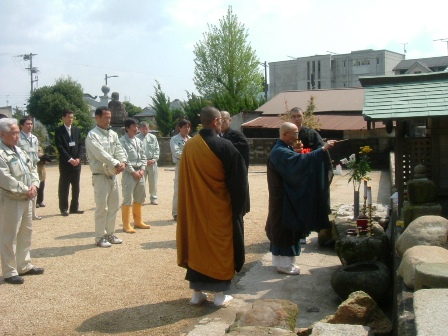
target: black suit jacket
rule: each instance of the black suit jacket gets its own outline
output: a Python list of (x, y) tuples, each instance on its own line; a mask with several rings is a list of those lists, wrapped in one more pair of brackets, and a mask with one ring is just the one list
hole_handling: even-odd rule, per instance
[[(81, 164), (75, 167), (68, 162), (70, 158), (77, 159), (77, 158), (82, 159), (84, 151), (84, 144), (81, 135), (80, 129), (75, 126), (71, 125), (71, 139), (67, 130), (64, 125), (60, 125), (55, 131), (55, 143), (59, 153), (59, 168), (67, 170), (77, 170), (81, 169)], [(73, 141), (75, 142), (75, 146), (69, 146), (69, 143)]]

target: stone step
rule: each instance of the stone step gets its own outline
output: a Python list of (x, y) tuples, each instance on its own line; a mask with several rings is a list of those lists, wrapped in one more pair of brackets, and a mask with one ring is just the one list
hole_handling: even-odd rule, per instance
[(444, 263), (424, 263), (416, 266), (415, 271), (415, 277), (414, 290), (418, 290), (424, 288), (448, 288), (448, 264)]

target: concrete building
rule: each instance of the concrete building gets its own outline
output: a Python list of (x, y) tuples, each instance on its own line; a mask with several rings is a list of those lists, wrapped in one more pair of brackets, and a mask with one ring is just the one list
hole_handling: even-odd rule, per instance
[(393, 69), (400, 61), (404, 60), (405, 55), (387, 50), (375, 50), (369, 49), (367, 50), (353, 51), (347, 54), (339, 54), (331, 53), (324, 55), (318, 55), (305, 57), (301, 57), (291, 60), (269, 63), (269, 77), (270, 95), (272, 97), (282, 92), (292, 90), (302, 90), (325, 89), (357, 87), (362, 87), (358, 77), (363, 76), (394, 75)]
[(393, 69), (393, 70), (396, 75), (405, 74), (416, 74), (425, 73), (446, 71), (448, 64), (448, 56), (439, 56), (441, 57), (436, 57), (415, 59), (403, 60), (398, 63)]
[(12, 115), (13, 111), (12, 106), (3, 106), (5, 107), (0, 107), (0, 114), (2, 114), (8, 117), (8, 118), (12, 118)]

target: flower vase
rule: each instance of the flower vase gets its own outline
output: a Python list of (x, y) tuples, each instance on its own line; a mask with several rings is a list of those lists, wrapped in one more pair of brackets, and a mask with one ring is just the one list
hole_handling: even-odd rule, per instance
[(359, 204), (360, 206), (359, 199), (359, 191), (354, 191), (354, 215), (353, 219), (355, 222), (359, 215)]

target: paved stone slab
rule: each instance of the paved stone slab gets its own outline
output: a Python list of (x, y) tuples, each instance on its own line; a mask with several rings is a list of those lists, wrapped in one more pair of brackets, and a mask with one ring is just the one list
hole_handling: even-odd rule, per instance
[(360, 325), (340, 324), (334, 324), (318, 322), (315, 325), (311, 334), (311, 336), (333, 336), (337, 335), (352, 336), (372, 336), (374, 335), (369, 327), (364, 326)]
[(416, 335), (447, 335), (448, 305), (448, 289), (421, 289), (414, 293), (414, 308), (416, 331)]

